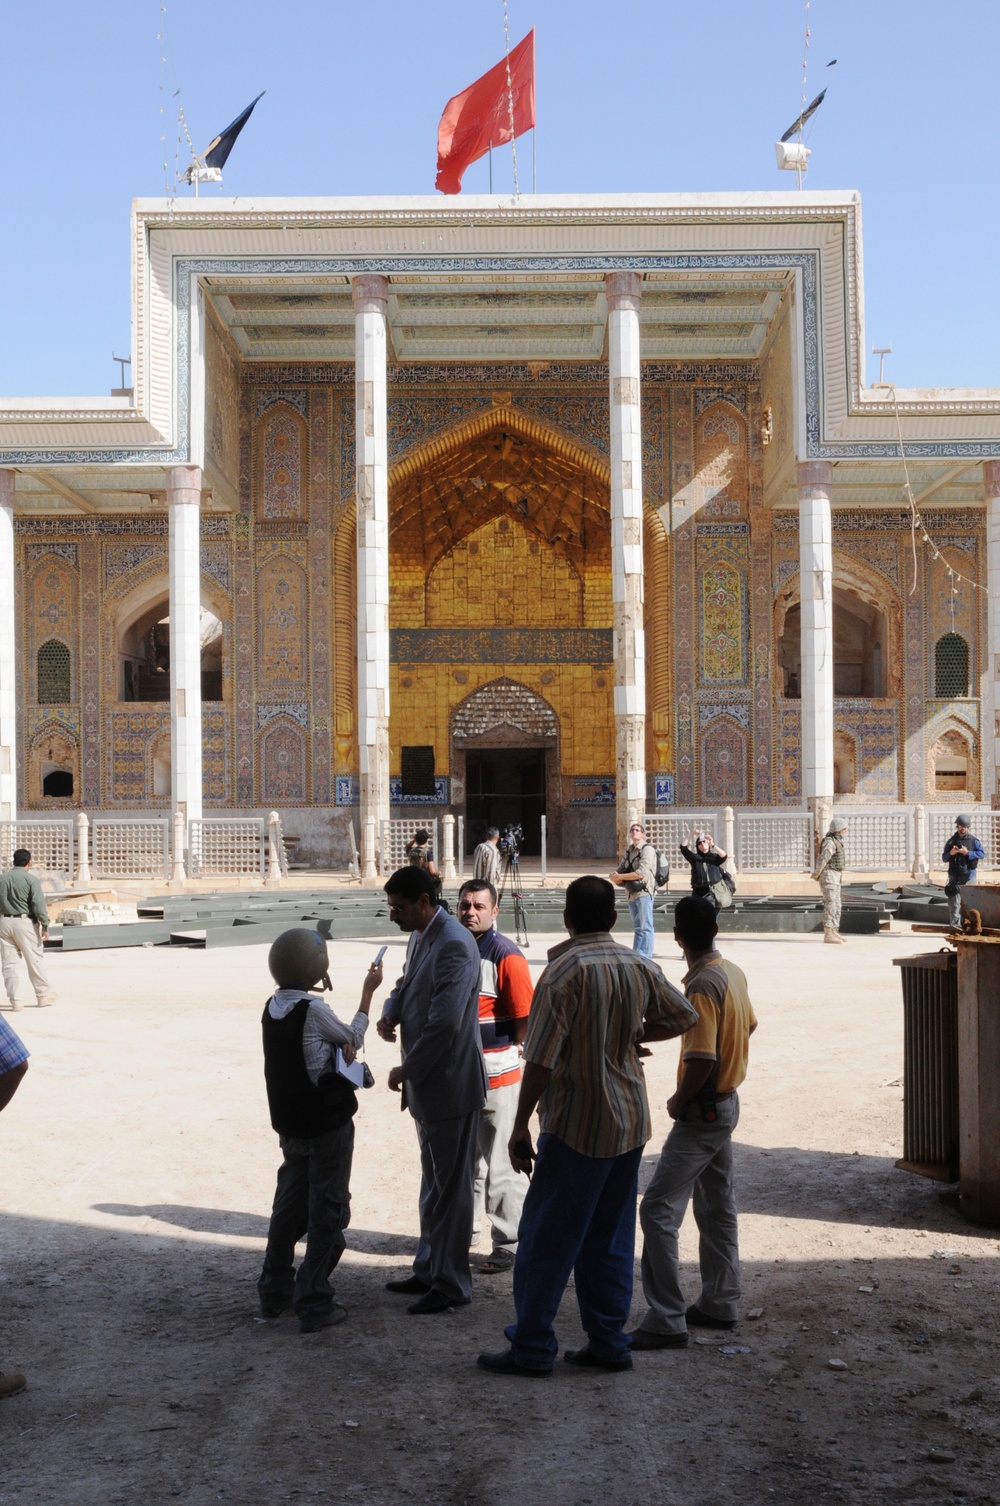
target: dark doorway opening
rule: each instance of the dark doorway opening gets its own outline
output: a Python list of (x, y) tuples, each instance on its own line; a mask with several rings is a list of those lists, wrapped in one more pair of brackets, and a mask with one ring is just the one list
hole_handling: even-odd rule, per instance
[(546, 754), (544, 749), (501, 749), (469, 750), (466, 755), (466, 849), (469, 854), (483, 840), (487, 829), (493, 825), (503, 833), (507, 825), (520, 825), (523, 830), (522, 853), (528, 856), (541, 855), (541, 818), (545, 811)]

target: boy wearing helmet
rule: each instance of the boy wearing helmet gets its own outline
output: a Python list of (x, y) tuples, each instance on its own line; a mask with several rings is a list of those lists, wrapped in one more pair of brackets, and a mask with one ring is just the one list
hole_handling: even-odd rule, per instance
[[(350, 1183), (357, 1098), (353, 1086), (335, 1070), (338, 1047), (350, 1061), (364, 1042), (372, 996), (382, 981), (381, 962), (372, 965), (365, 978), (358, 1010), (349, 1026), (342, 1023), (323, 999), (311, 991), (318, 982), (330, 989), (326, 941), (315, 931), (296, 927), (278, 936), (269, 953), (269, 968), (277, 986), (262, 1016), (265, 1079), (272, 1126), (279, 1135), (284, 1161), (279, 1168), (264, 1260), (258, 1288), (262, 1317), (272, 1319), (293, 1306), (303, 1333), (311, 1333), (345, 1320), (347, 1311), (334, 1303), (329, 1277), (345, 1249), (344, 1231), (350, 1221)], [(295, 1243), (306, 1236), (306, 1254), (297, 1272), (294, 1268)]]

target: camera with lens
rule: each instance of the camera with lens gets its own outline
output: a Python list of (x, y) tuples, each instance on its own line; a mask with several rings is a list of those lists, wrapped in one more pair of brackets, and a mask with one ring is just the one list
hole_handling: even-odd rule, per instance
[(519, 854), (519, 846), (523, 840), (523, 828), (519, 825), (508, 825), (501, 836), (498, 845), (500, 853), (507, 858), (516, 859)]

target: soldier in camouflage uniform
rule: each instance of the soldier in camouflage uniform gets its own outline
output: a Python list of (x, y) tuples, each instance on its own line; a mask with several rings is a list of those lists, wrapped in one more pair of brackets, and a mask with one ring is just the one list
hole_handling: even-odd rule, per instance
[(844, 938), (840, 935), (842, 874), (845, 867), (845, 849), (843, 835), (846, 830), (846, 822), (841, 817), (834, 817), (822, 842), (813, 878), (819, 882), (823, 897), (823, 919), (824, 941), (831, 944), (842, 944)]

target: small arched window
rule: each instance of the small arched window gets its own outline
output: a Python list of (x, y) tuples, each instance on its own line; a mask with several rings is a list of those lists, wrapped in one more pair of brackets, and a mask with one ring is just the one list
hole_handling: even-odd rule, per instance
[(69, 649), (61, 640), (53, 639), (41, 644), (37, 654), (37, 704), (65, 704), (71, 702), (71, 658)]
[(969, 647), (967, 641), (958, 633), (946, 633), (938, 641), (935, 648), (935, 696), (940, 699), (960, 698), (969, 696)]

